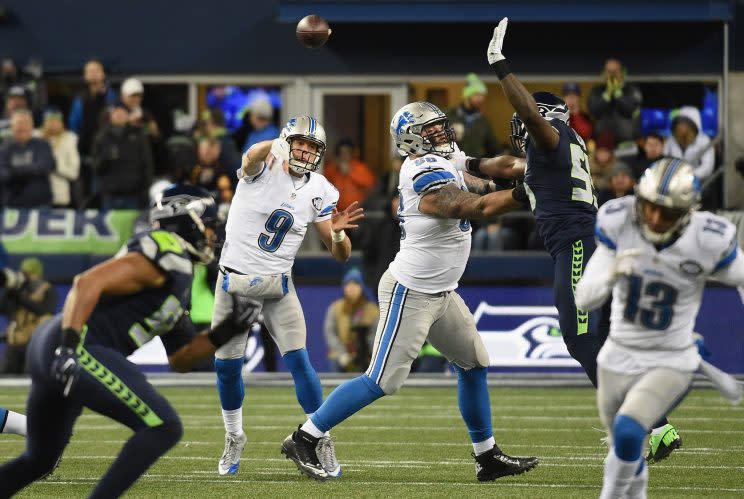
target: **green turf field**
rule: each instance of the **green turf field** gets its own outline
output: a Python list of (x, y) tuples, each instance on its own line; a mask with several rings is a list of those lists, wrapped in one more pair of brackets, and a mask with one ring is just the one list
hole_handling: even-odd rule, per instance
[[(468, 436), (458, 412), (455, 389), (404, 388), (397, 395), (380, 400), (334, 430), (338, 454), (345, 474), (339, 481), (318, 483), (300, 475), (292, 463), (279, 454), (281, 440), (303, 419), (292, 388), (248, 388), (244, 419), (249, 441), (237, 477), (218, 477), (216, 464), (222, 450), (224, 433), (216, 391), (208, 388), (171, 388), (162, 390), (183, 418), (185, 438), (134, 486), (127, 497), (150, 498), (231, 497), (388, 497), (481, 497), (488, 495), (503, 498), (597, 498), (600, 489), (604, 454), (593, 390), (578, 388), (508, 388), (491, 390), (495, 435), (505, 452), (515, 455), (537, 455), (542, 463), (530, 473), (482, 484), (476, 481)], [(684, 441), (684, 448), (666, 461), (651, 467), (650, 497), (744, 497), (744, 407), (731, 407), (713, 390), (694, 390), (672, 417)], [(86, 411), (78, 421), (73, 438), (60, 467), (50, 479), (28, 487), (19, 497), (85, 497), (110, 463), (130, 432), (112, 421)], [(0, 436), (0, 463), (22, 452), (24, 439), (10, 435)], [(23, 410), (26, 390), (4, 388), (0, 394), (0, 406)]]

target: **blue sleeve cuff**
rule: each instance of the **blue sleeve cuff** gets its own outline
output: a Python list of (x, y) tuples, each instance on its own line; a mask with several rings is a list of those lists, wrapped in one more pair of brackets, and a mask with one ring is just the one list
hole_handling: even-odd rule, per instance
[(598, 241), (606, 246), (610, 249), (614, 250), (618, 249), (616, 243), (611, 240), (599, 227), (600, 226), (595, 226), (595, 235)]
[(714, 273), (719, 271), (731, 264), (732, 261), (736, 258), (738, 246), (734, 244), (732, 249), (727, 256), (726, 256), (718, 262), (713, 271)]

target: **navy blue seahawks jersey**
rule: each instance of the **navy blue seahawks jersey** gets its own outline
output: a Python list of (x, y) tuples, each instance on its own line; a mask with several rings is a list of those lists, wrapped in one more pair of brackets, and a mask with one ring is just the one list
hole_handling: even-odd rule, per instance
[(560, 134), (559, 146), (553, 151), (545, 151), (537, 148), (528, 136), (526, 144), (526, 156), (527, 166), (525, 176), (525, 183), (532, 210), (535, 216), (539, 233), (547, 250), (555, 257), (557, 253), (580, 239), (593, 236), (597, 210), (597, 201), (589, 170), (588, 158), (584, 142), (569, 125), (558, 119), (553, 119), (550, 123)]
[(190, 310), (193, 263), (180, 238), (173, 233), (161, 230), (153, 230), (140, 233), (132, 237), (119, 255), (134, 252), (140, 253), (156, 265), (168, 278), (161, 288), (146, 289), (131, 295), (102, 297), (87, 322), (86, 344), (97, 344), (106, 346), (128, 355), (155, 336), (159, 336), (169, 356), (188, 343), (195, 334), (195, 329), (186, 311)]

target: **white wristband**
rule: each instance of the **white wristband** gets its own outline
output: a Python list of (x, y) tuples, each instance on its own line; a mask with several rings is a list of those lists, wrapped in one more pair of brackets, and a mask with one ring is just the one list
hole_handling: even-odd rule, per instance
[(345, 231), (343, 230), (336, 232), (332, 230), (331, 233), (333, 243), (341, 243), (346, 237)]

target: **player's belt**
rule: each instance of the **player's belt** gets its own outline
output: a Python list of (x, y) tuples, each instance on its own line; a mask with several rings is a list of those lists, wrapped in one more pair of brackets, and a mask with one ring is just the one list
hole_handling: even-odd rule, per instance
[(219, 269), (223, 274), (232, 273), (240, 275), (247, 275), (244, 273), (236, 270), (226, 266), (219, 266)]

